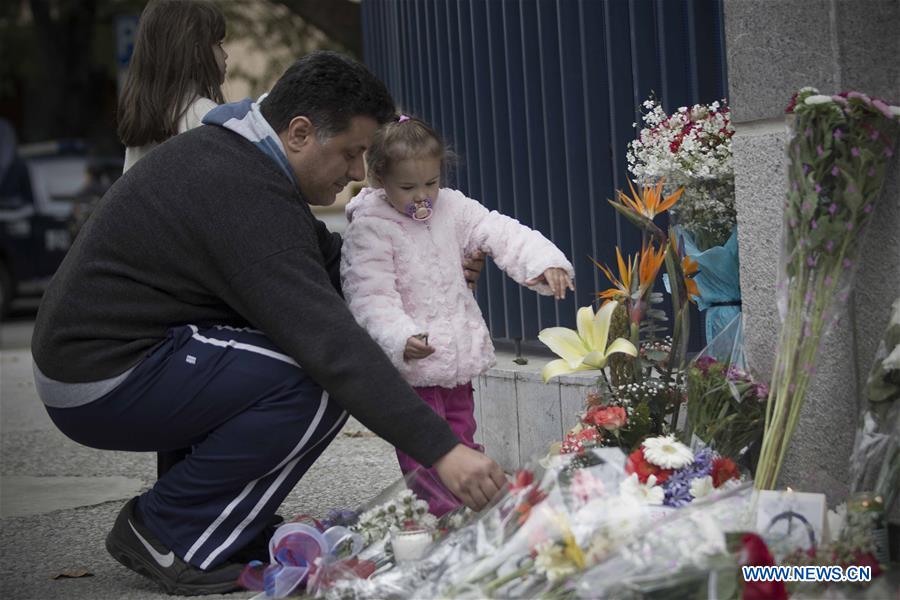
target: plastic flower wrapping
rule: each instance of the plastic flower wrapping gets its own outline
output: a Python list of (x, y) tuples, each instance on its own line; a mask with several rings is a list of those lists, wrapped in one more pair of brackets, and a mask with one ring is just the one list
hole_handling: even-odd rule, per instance
[(426, 469), (418, 469), (389, 486), (373, 499), (357, 510), (332, 510), (322, 521), (305, 515), (279, 527), (269, 543), (270, 559), (268, 564), (255, 561), (247, 565), (238, 581), (244, 588), (262, 592), (255, 598), (283, 598), (302, 591), (311, 596), (322, 596), (338, 581), (364, 579), (390, 570), (403, 561), (418, 559), (437, 540), (449, 531), (461, 527), (474, 515), (462, 506), (439, 518), (430, 513), (428, 502), (418, 498), (413, 490), (426, 487), (433, 496), (443, 490), (445, 505), (459, 505), (458, 501)]
[(785, 201), (781, 252), (777, 288), (777, 304), (783, 322), (778, 342), (765, 430), (756, 481), (760, 489), (774, 489), (813, 374), (821, 341), (850, 297), (860, 247), (866, 226), (882, 196), (881, 192), (889, 164), (896, 150), (900, 109), (856, 91), (826, 97), (813, 88), (803, 88), (794, 97), (788, 109), (792, 119), (792, 134), (788, 147), (788, 189)]
[(692, 360), (686, 371), (687, 418), (685, 428), (680, 435), (681, 440), (689, 444), (696, 440), (736, 460), (746, 467), (755, 466), (764, 424), (766, 404), (769, 393), (768, 385), (753, 376), (743, 351), (743, 335), (742, 318), (739, 314), (717, 337)]
[(890, 514), (897, 501), (900, 484), (900, 297), (893, 303), (891, 316), (864, 388), (853, 452), (850, 462), (850, 492), (871, 491), (882, 498), (885, 513)]
[(605, 561), (655, 523), (693, 500), (692, 492), (707, 502), (741, 487), (734, 464), (719, 463), (711, 452), (695, 453), (669, 436), (647, 442), (640, 464), (616, 448), (597, 448), (566, 455), (551, 456), (517, 472), (505, 495), (471, 523), (449, 533), (419, 561), (403, 563), (367, 578), (347, 578), (331, 585), (325, 593), (328, 598), (378, 598), (431, 597), (476, 598), (552, 597), (571, 595), (578, 577)]

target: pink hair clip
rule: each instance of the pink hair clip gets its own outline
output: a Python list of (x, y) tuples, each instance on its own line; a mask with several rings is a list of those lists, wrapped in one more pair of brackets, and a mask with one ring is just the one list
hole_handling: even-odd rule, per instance
[(406, 115), (400, 115), (399, 120), (398, 118), (398, 123), (402, 123), (406, 121), (410, 120), (410, 117)]

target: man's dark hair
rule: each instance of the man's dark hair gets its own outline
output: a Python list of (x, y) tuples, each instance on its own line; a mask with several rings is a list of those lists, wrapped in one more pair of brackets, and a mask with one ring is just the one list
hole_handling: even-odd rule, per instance
[(339, 53), (327, 51), (318, 51), (305, 56), (289, 67), (260, 105), (261, 112), (276, 132), (284, 132), (292, 119), (298, 116), (308, 117), (317, 130), (317, 137), (322, 141), (347, 129), (350, 119), (356, 116), (369, 116), (382, 125), (395, 117), (395, 109), (393, 99), (384, 84), (363, 65)]

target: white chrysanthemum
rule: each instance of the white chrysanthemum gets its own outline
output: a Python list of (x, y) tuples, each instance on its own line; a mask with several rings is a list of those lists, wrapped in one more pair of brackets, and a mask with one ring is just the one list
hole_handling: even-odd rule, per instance
[(686, 466), (692, 463), (694, 459), (693, 452), (685, 445), (675, 440), (673, 435), (669, 435), (646, 439), (642, 444), (646, 460), (659, 467), (666, 469), (678, 469)]
[(815, 105), (829, 103), (833, 102), (832, 96), (817, 94), (816, 95), (812, 95), (806, 98), (804, 101), (807, 105)]
[(696, 478), (691, 481), (690, 490), (691, 495), (696, 499), (705, 497), (711, 494), (714, 489), (713, 481), (711, 476), (703, 476), (705, 477)]
[(552, 541), (541, 543), (536, 549), (537, 553), (534, 564), (535, 569), (538, 573), (546, 576), (549, 582), (554, 582), (567, 577), (576, 573), (577, 569), (575, 564), (564, 554), (564, 550), (562, 546)]
[(653, 474), (649, 476), (646, 484), (639, 483), (638, 474), (634, 473), (621, 481), (619, 489), (619, 493), (626, 501), (630, 501), (644, 505), (662, 505), (665, 495), (664, 490), (660, 487), (656, 486), (656, 478)]

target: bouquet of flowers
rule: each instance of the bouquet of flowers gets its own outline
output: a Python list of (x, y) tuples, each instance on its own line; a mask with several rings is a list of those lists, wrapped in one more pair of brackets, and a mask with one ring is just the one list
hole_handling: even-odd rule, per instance
[(769, 392), (767, 384), (756, 381), (750, 374), (745, 361), (743, 349), (742, 322), (740, 314), (692, 361), (687, 370), (687, 422), (680, 439), (689, 444), (695, 438), (725, 455), (740, 459), (749, 456), (749, 447), (761, 437), (765, 418), (765, 406)]
[[(575, 448), (578, 441), (592, 441), (604, 446), (619, 445), (630, 448), (647, 436), (665, 433), (676, 420), (681, 398), (682, 371), (687, 349), (689, 302), (696, 293), (696, 265), (688, 258), (670, 230), (668, 236), (653, 222), (656, 217), (672, 207), (679, 199), (681, 191), (664, 196), (662, 182), (652, 186), (642, 186), (639, 192), (631, 185), (629, 196), (620, 191), (613, 207), (642, 230), (644, 239), (641, 251), (626, 258), (616, 249), (617, 263), (615, 268), (595, 262), (613, 286), (596, 294), (603, 303), (596, 312), (590, 307), (582, 307), (577, 314), (577, 332), (560, 326), (540, 331), (539, 339), (561, 358), (548, 363), (542, 371), (544, 381), (560, 375), (583, 370), (597, 370), (599, 374), (596, 398), (590, 401), (580, 423), (568, 438), (567, 448)], [(668, 317), (658, 307), (663, 297), (652, 289), (664, 264), (669, 275), (674, 321), (670, 337), (662, 337)], [(615, 414), (620, 420), (626, 421), (612, 427), (604, 420)]]
[(724, 245), (731, 235), (736, 222), (731, 140), (734, 133), (726, 100), (714, 102), (708, 105), (699, 104), (692, 107), (680, 107), (675, 113), (667, 114), (658, 100), (651, 96), (644, 104), (643, 127), (640, 131), (638, 138), (629, 143), (626, 157), (629, 169), (637, 180), (645, 183), (665, 179), (670, 185), (685, 186), (685, 194), (674, 213), (679, 224), (684, 227), (701, 250)]
[(721, 456), (709, 448), (703, 448), (695, 453), (685, 445), (675, 440), (673, 435), (645, 439), (639, 448), (629, 455), (626, 464), (626, 471), (629, 475), (627, 482), (628, 487), (646, 498), (648, 504), (663, 505), (677, 508), (687, 505), (695, 499), (704, 497), (721, 488), (727, 490), (740, 480), (740, 472), (737, 466), (731, 459)]
[(772, 379), (772, 397), (767, 406), (765, 432), (755, 481), (760, 489), (774, 489), (791, 438), (796, 427), (816, 361), (821, 339), (834, 320), (837, 310), (849, 297), (862, 232), (880, 197), (889, 158), (893, 156), (900, 109), (855, 91), (833, 96), (823, 95), (813, 88), (805, 88), (796, 94), (787, 110), (793, 117), (793, 135), (788, 146), (789, 187), (785, 204), (781, 259), (778, 284), (779, 308), (783, 321)]
[(254, 561), (247, 565), (238, 582), (247, 589), (261, 591), (260, 598), (283, 598), (300, 589), (314, 596), (324, 594), (338, 582), (350, 580), (365, 580), (377, 573), (388, 572), (404, 561), (419, 559), (434, 542), (453, 530), (462, 527), (472, 516), (466, 509), (458, 509), (439, 519), (429, 512), (428, 503), (417, 498), (410, 488), (427, 481), (435, 488), (432, 476), (427, 470), (418, 469), (388, 487), (374, 499), (358, 510), (333, 510), (321, 521), (305, 515), (279, 527), (269, 542), (270, 564)]

